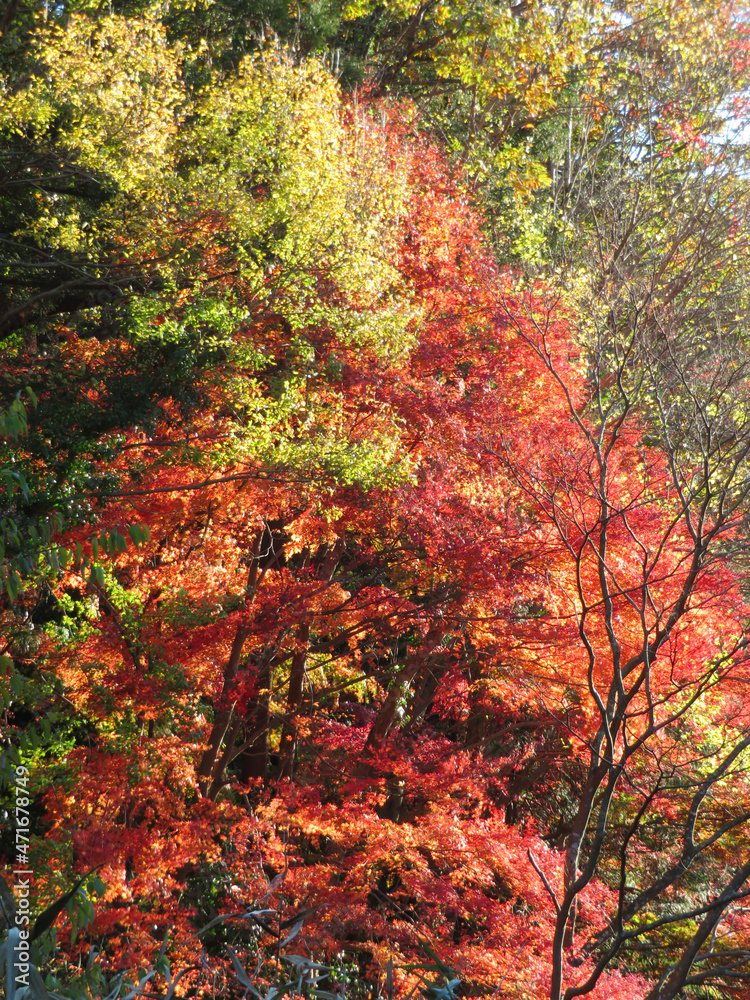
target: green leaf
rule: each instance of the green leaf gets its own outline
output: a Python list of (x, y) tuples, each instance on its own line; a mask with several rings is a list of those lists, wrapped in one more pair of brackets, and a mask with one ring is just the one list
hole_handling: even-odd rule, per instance
[(21, 584), (20, 579), (15, 571), (12, 567), (6, 567), (6, 589), (11, 602), (15, 602), (21, 588)]
[(36, 920), (31, 931), (30, 940), (34, 940), (52, 926), (59, 915), (63, 910), (67, 910), (69, 916), (73, 919), (74, 907), (74, 897), (80, 887), (91, 873), (89, 872), (78, 880), (70, 890), (45, 909)]

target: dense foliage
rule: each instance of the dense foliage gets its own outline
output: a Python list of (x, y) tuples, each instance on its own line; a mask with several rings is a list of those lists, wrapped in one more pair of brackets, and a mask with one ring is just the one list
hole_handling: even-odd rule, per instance
[[(746, 578), (750, 520), (750, 215), (747, 9), (736, 0), (445, 0), (374, 2), (239, 0), (40, 4), (10, 0), (0, 18), (0, 583), (0, 763), (3, 947), (9, 997), (212, 997), (429, 998), (730, 998), (750, 996), (750, 596)], [(12, 959), (19, 934), (29, 959)]]

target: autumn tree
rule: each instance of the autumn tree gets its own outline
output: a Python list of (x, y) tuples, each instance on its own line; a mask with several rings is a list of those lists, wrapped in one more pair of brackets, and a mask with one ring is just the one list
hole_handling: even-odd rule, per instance
[[(557, 582), (550, 578), (551, 623), (574, 621), (581, 663), (565, 667), (567, 678), (586, 677), (586, 698), (542, 695), (588, 763), (567, 843), (564, 885), (556, 890), (539, 869), (557, 912), (551, 996), (586, 994), (620, 950), (680, 920), (698, 920), (696, 931), (659, 976), (650, 997), (673, 997), (688, 984), (744, 976), (745, 944), (727, 927), (727, 944), (720, 933), (726, 910), (744, 895), (749, 869), (741, 833), (749, 816), (741, 807), (713, 812), (706, 797), (721, 800), (734, 780), (742, 787), (741, 763), (747, 744), (743, 687), (746, 670), (745, 612), (739, 572), (747, 538), (747, 403), (746, 304), (742, 271), (746, 192), (730, 166), (740, 154), (730, 145), (713, 150), (689, 141), (672, 155), (627, 166), (611, 181), (597, 219), (589, 272), (581, 285), (570, 285), (544, 307), (530, 295), (522, 321), (516, 299), (504, 313), (555, 378), (564, 408), (551, 442), (536, 441), (521, 452), (511, 438), (491, 446), (556, 533), (564, 560)], [(588, 947), (600, 949), (595, 970), (581, 978), (565, 968), (565, 951), (574, 945), (576, 898), (597, 872), (608, 871), (619, 898), (611, 928)], [(637, 877), (651, 815), (666, 807), (682, 829), (659, 876), (643, 884)], [(572, 337), (585, 380), (577, 386), (563, 370), (561, 346), (550, 338), (549, 328), (566, 301), (575, 301)], [(735, 843), (737, 862), (726, 870), (713, 852), (726, 835)], [(629, 804), (615, 833), (611, 816), (625, 796)], [(703, 894), (691, 893), (691, 871), (701, 870)], [(716, 729), (713, 740), (700, 739), (708, 717)], [(671, 190), (669, 218), (662, 210)]]

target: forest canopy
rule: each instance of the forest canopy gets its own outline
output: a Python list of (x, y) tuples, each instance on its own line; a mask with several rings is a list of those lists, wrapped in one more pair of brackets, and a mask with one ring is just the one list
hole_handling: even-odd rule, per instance
[(8, 1000), (170, 1000), (174, 997), (349, 1000), (574, 1000), (739, 1000), (750, 997), (750, 54), (749, 8), (738, 0), (309, 0), (46, 1), (8, 0), (0, 17), (0, 747), (0, 953)]

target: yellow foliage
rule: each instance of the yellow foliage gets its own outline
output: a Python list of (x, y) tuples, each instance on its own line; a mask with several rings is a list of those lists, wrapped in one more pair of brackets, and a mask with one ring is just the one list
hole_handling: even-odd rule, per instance
[(171, 142), (176, 129), (177, 106), (181, 96), (176, 53), (166, 45), (164, 29), (153, 21), (110, 16), (93, 21), (83, 16), (72, 16), (65, 27), (38, 35), (36, 49), (43, 68), (23, 89), (0, 100), (0, 126), (21, 131), (29, 127), (40, 133), (52, 124), (59, 125), (65, 149), (84, 169), (108, 175), (123, 191), (134, 193), (159, 186), (159, 179), (169, 164)]
[[(273, 298), (275, 311), (282, 311), (296, 333), (317, 319), (333, 328), (345, 342), (372, 349), (391, 359), (412, 345), (408, 330), (416, 317), (409, 292), (393, 263), (399, 227), (405, 208), (407, 184), (404, 172), (392, 161), (374, 123), (366, 115), (356, 115), (354, 123), (346, 123), (336, 82), (314, 61), (297, 68), (281, 56), (268, 56), (263, 60), (246, 58), (235, 81), (211, 88), (201, 99), (195, 124), (182, 138), (183, 155), (192, 160), (185, 196), (206, 211), (220, 211), (240, 239), (242, 276), (261, 297)], [(347, 304), (339, 311), (328, 301), (320, 305), (319, 282), (332, 281)]]

